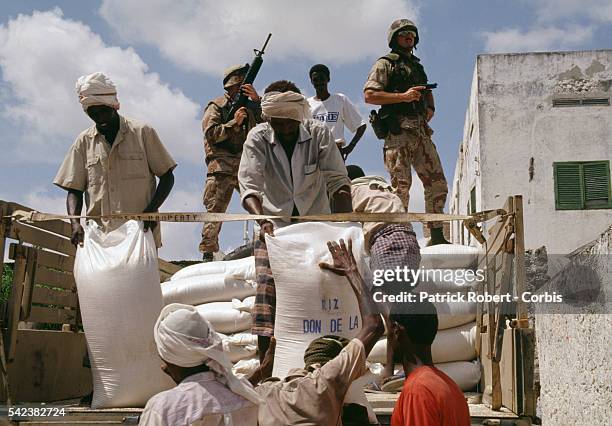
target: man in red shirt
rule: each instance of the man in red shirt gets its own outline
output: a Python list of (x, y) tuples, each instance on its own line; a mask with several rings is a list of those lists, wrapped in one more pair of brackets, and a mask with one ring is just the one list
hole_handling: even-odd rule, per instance
[(438, 326), (437, 312), (433, 304), (426, 302), (415, 306), (414, 313), (408, 314), (390, 314), (391, 328), (389, 338), (396, 357), (402, 363), (406, 379), (399, 398), (393, 412), (391, 422), (391, 426), (470, 426), (470, 416), (468, 407), (463, 393), (453, 380), (434, 366), (431, 353), (431, 345), (435, 337)]

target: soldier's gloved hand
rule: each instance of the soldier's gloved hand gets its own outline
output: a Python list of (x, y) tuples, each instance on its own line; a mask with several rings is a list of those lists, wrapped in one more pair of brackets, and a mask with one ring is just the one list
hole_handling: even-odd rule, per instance
[(79, 224), (72, 224), (72, 227), (71, 242), (75, 247), (77, 246), (81, 246), (82, 248), (84, 241), (84, 231), (83, 227)]
[(241, 91), (246, 95), (253, 101), (256, 102), (260, 102), (260, 97), (254, 87), (250, 84), (246, 84), (241, 86)]
[(406, 91), (407, 92), (402, 93), (402, 100), (405, 102), (410, 102), (419, 101), (422, 95), (421, 90), (425, 90), (425, 86), (415, 86)]
[(236, 112), (234, 116), (235, 121), (238, 126), (241, 126), (243, 122), (247, 116), (247, 111), (245, 107), (240, 107)]

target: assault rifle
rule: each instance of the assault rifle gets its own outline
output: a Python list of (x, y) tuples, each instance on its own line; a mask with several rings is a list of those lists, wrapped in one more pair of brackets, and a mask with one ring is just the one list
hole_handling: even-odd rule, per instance
[[(258, 73), (263, 62), (263, 58), (262, 57), (272, 34), (270, 32), (261, 50), (254, 49), (255, 57), (249, 67), (246, 75), (242, 83), (242, 85), (253, 83)], [(240, 90), (232, 100), (229, 115), (229, 119), (233, 118), (238, 109), (247, 105), (248, 97)]]

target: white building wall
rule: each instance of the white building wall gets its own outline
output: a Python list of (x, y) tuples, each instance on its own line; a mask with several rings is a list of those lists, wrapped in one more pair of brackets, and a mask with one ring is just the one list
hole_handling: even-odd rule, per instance
[[(481, 174), (479, 165), (480, 149), (480, 133), (478, 117), (478, 99), (477, 95), (478, 81), (477, 69), (475, 68), (472, 82), (471, 93), (465, 118), (463, 137), (458, 154), (449, 207), (450, 213), (463, 214), (469, 213), (470, 192), (475, 186), (477, 196), (476, 211), (480, 211), (480, 204), (478, 197), (481, 186)], [(455, 221), (452, 226), (451, 237), (454, 243), (468, 244), (473, 243), (466, 229), (462, 227), (460, 221)]]
[[(552, 107), (553, 97), (610, 97), (612, 82), (612, 50), (593, 51), (482, 55), (478, 57), (475, 72), (477, 88), (473, 87), (467, 117), (472, 117), (479, 132), (479, 140), (470, 140), (466, 136), (472, 124), (466, 119), (464, 134), (464, 160), (461, 169), (466, 172), (458, 176), (459, 184), (453, 183), (453, 192), (458, 188), (459, 212), (463, 213), (472, 183), (477, 182), (477, 209), (482, 210), (502, 207), (507, 196), (522, 193), (524, 201), (526, 247), (531, 248), (546, 245), (549, 253), (566, 253), (594, 239), (612, 223), (612, 210), (555, 210), (553, 162), (572, 161), (612, 160), (612, 106)], [(534, 163), (530, 174), (530, 158)]]

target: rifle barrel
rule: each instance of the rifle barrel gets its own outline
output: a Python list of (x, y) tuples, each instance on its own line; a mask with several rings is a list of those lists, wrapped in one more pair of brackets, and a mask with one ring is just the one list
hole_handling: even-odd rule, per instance
[(264, 53), (265, 50), (270, 39), (272, 34), (270, 33), (269, 33), (265, 42), (261, 50), (259, 51), (263, 53)]

